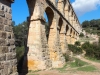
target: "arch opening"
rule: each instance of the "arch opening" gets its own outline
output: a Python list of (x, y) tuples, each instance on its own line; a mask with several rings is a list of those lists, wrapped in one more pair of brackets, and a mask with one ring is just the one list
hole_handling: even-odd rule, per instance
[(58, 25), (59, 29), (59, 35), (61, 33), (62, 25), (63, 25), (63, 21), (61, 17), (60, 16), (58, 23), (59, 21)]
[(51, 33), (50, 32), (52, 31), (53, 27), (53, 22), (54, 14), (53, 10), (49, 7), (47, 7), (44, 13), (45, 16), (44, 16), (46, 20), (46, 24), (45, 29), (46, 27), (46, 31), (47, 43), (49, 41)]
[(66, 25), (66, 36), (68, 33), (69, 28), (68, 25)]

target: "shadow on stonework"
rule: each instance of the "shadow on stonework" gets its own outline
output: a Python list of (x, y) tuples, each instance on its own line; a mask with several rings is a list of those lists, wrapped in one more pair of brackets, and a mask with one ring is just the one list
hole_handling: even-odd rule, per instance
[(29, 48), (27, 46), (27, 36), (25, 36), (24, 41), (24, 50), (25, 48), (24, 52), (25, 50), (24, 54), (19, 61), (17, 65), (17, 70), (19, 74), (20, 75), (26, 75), (28, 73), (28, 69), (27, 64), (28, 66), (27, 61), (28, 63), (27, 55)]

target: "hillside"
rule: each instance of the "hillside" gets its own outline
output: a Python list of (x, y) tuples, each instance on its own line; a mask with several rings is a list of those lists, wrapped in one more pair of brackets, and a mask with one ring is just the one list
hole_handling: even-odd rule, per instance
[(82, 23), (82, 27), (83, 29), (84, 30), (89, 33), (92, 34), (96, 34), (100, 36), (100, 19), (92, 19), (94, 20), (87, 21), (87, 20)]

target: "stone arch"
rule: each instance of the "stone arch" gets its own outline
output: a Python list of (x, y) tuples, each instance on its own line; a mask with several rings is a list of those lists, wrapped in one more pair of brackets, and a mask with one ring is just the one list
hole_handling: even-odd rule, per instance
[(68, 39), (69, 35), (68, 37), (69, 33), (68, 35), (69, 31), (69, 27), (70, 26), (66, 25), (66, 40), (68, 44), (69, 37)]
[(53, 25), (54, 12), (53, 11), (50, 7), (46, 7), (45, 12), (47, 16), (48, 20), (48, 26), (49, 24), (48, 30), (47, 41), (48, 43), (50, 39), (51, 31), (52, 31), (54, 26)]
[[(57, 30), (56, 25), (56, 18), (55, 20), (54, 16), (55, 18), (53, 10), (49, 7), (48, 6), (45, 10), (46, 13), (48, 18), (49, 29), (49, 33), (47, 37), (48, 46), (49, 46), (50, 59), (52, 62), (52, 66), (53, 68), (57, 68), (60, 67), (59, 64), (63, 65), (64, 63), (64, 58), (60, 56), (59, 55), (60, 50), (61, 52), (61, 50), (57, 48), (59, 48), (58, 45), (56, 45), (54, 44), (59, 41), (58, 40), (57, 36), (58, 37), (57, 32), (56, 28)], [(55, 64), (56, 62), (56, 66)], [(56, 38), (56, 39), (55, 40), (55, 38)], [(61, 61), (61, 59), (62, 59), (62, 60)], [(58, 61), (59, 61), (59, 62), (58, 63)]]
[(63, 21), (61, 17), (60, 16), (58, 23), (59, 33), (63, 32), (62, 31)]
[(72, 35), (72, 27), (70, 31), (71, 37)]
[(70, 44), (72, 44), (72, 40), (73, 34), (73, 29), (71, 27), (70, 34)]
[(66, 36), (68, 33), (69, 27), (70, 26), (66, 25)]
[(74, 44), (75, 42), (75, 32), (72, 28), (71, 33), (71, 44)]

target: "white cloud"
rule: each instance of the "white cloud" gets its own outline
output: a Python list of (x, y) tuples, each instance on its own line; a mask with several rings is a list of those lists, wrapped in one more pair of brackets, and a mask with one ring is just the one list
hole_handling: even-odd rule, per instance
[(76, 1), (72, 3), (72, 5), (74, 9), (78, 16), (85, 14), (87, 12), (91, 12), (89, 11), (95, 10), (99, 7), (97, 6), (100, 6), (100, 0), (74, 0)]

